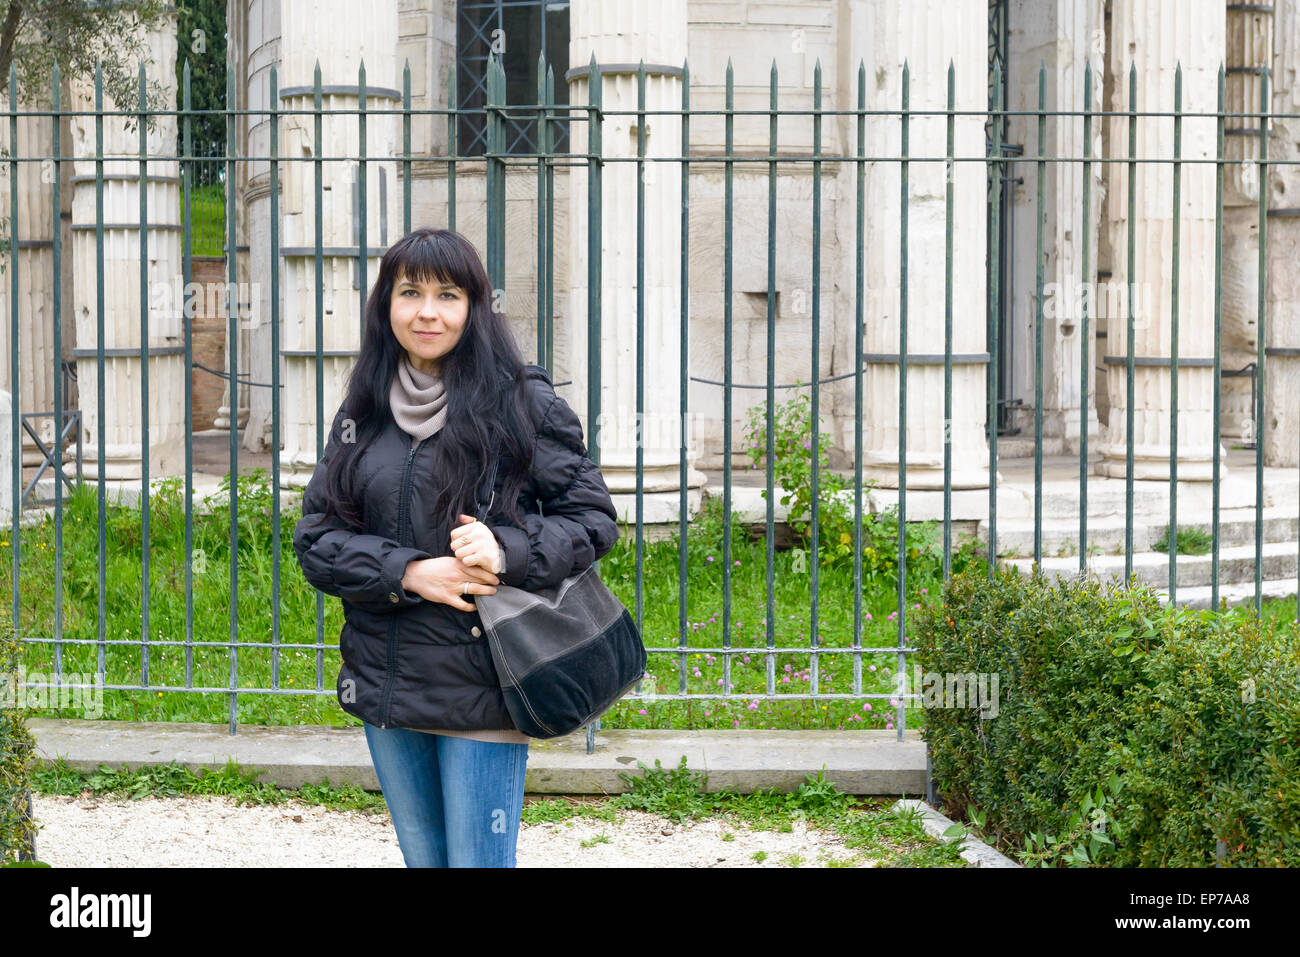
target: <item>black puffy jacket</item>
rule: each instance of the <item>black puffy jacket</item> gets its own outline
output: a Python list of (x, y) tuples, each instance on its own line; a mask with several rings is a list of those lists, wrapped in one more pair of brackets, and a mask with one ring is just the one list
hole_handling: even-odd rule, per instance
[[(303, 496), (303, 518), (295, 528), (293, 542), (305, 578), (319, 590), (342, 599), (345, 622), (340, 637), (341, 665), (336, 689), (342, 709), (380, 728), (471, 730), (512, 728), (479, 616), (407, 591), (400, 584), (409, 561), (452, 555), (449, 527), (432, 512), (441, 481), (433, 472), (435, 433), (412, 450), (412, 439), (392, 419), (356, 462), (362, 484), (364, 527), (359, 533), (334, 520), (321, 523), (325, 469), (339, 442), (346, 413), (338, 410), (327, 445)], [(527, 532), (507, 523), (500, 506), (505, 463), (498, 469), (493, 506), (484, 521), (497, 537), (506, 561), (501, 583), (531, 590), (552, 586), (610, 551), (618, 534), (615, 510), (599, 468), (587, 455), (579, 419), (565, 401), (557, 396), (545, 368), (526, 366), (525, 387), (536, 436), (532, 467), (518, 504)]]

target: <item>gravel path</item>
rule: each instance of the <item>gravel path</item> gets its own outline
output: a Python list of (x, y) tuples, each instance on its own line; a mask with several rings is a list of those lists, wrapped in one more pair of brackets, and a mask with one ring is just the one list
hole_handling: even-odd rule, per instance
[[(398, 867), (404, 866), (389, 815), (333, 810), (293, 801), (278, 805), (241, 807), (226, 797), (146, 798), (135, 800), (89, 795), (73, 797), (35, 794), (32, 799), (38, 824), (37, 857), (55, 867), (286, 867), (309, 866)], [(519, 867), (773, 867), (790, 866), (790, 855), (799, 855), (799, 866), (825, 867), (827, 859), (858, 858), (857, 867), (873, 863), (832, 832), (809, 830), (796, 820), (790, 832), (758, 831), (712, 818), (681, 826), (656, 815), (625, 809), (616, 823), (583, 817), (564, 822), (521, 825), (517, 853)], [(761, 864), (751, 857), (760, 849), (769, 855)], [(610, 841), (581, 846), (603, 833)], [(734, 840), (723, 840), (724, 832), (732, 832)]]

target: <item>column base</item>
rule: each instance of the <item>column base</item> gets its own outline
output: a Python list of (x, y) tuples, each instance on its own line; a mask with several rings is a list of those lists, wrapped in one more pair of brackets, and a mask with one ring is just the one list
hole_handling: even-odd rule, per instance
[[(1168, 447), (1143, 447), (1134, 449), (1133, 468), (1133, 479), (1138, 480), (1170, 481), (1171, 476)], [(1179, 457), (1177, 461), (1177, 481), (1213, 481), (1213, 463), (1209, 455), (1193, 457)], [(1127, 453), (1125, 447), (1103, 446), (1100, 451), (1101, 457), (1094, 473), (1100, 476), (1124, 479), (1127, 474)], [(1228, 475), (1226, 450), (1220, 449), (1220, 479)]]
[[(940, 490), (945, 487), (944, 468), (925, 465), (915, 465), (908, 463), (905, 477), (906, 488)], [(989, 485), (989, 473), (987, 467), (953, 467), (951, 474), (951, 489), (987, 489)], [(897, 488), (899, 476), (897, 465), (890, 466), (886, 465), (863, 465), (863, 482), (870, 480), (881, 488)]]

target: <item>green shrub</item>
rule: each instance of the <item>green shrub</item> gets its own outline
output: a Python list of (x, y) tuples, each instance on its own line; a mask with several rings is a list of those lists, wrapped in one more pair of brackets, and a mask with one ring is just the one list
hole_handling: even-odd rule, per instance
[(985, 835), (1030, 862), (1154, 866), (1212, 866), (1219, 839), (1226, 844), (1226, 863), (1238, 866), (1292, 866), (1300, 864), (1300, 760), (1293, 744), (1300, 732), (1300, 646), (1293, 625), (1271, 630), (1245, 611), (1202, 612), (1162, 607), (1154, 591), (1139, 587), (1108, 591), (1096, 582), (1064, 582), (1006, 569), (991, 581), (976, 571), (955, 576), (940, 599), (915, 612), (914, 644), (922, 673), (999, 675), (995, 713), (972, 708), (928, 708), (924, 728), (938, 789), (948, 810), (976, 808), (986, 816)]
[(23, 703), (15, 698), (10, 702), (9, 688), (17, 695), (21, 689), (16, 683), (19, 659), (17, 640), (11, 625), (0, 628), (0, 694), (5, 697), (0, 703), (0, 865), (25, 859), (34, 843), (36, 827), (28, 815), (30, 781), (35, 765), (35, 741), (25, 725)]
[[(779, 502), (789, 508), (787, 522), (800, 549), (812, 548), (812, 422), (810, 397), (801, 393), (776, 406), (773, 415), (773, 483), (783, 491)], [(854, 501), (845, 492), (853, 489), (853, 480), (831, 471), (829, 459), (830, 432), (818, 431), (818, 557), (823, 568), (853, 569), (854, 565)], [(863, 581), (897, 582), (898, 572), (898, 518), (896, 505), (876, 514), (867, 509), (865, 496), (876, 483), (864, 478), (861, 532)], [(908, 579), (919, 579), (942, 574), (943, 560), (942, 528), (937, 522), (907, 523), (905, 545)], [(766, 468), (767, 448), (765, 403), (749, 409), (745, 433), (746, 451), (757, 467)], [(975, 542), (954, 543), (952, 566), (954, 570), (970, 567), (977, 559)]]

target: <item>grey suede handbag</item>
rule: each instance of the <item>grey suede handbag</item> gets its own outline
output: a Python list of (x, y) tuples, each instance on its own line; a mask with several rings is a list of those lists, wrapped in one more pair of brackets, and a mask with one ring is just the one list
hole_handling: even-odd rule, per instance
[[(642, 679), (647, 665), (647, 651), (629, 611), (603, 583), (594, 564), (549, 588), (530, 591), (502, 584), (497, 585), (495, 594), (475, 596), (475, 605), (484, 628), (506, 706), (517, 729), (530, 737), (545, 739), (571, 734), (608, 710)], [(490, 504), (480, 502), (477, 519), (485, 522)], [(488, 488), (493, 486), (497, 469), (494, 465)]]

